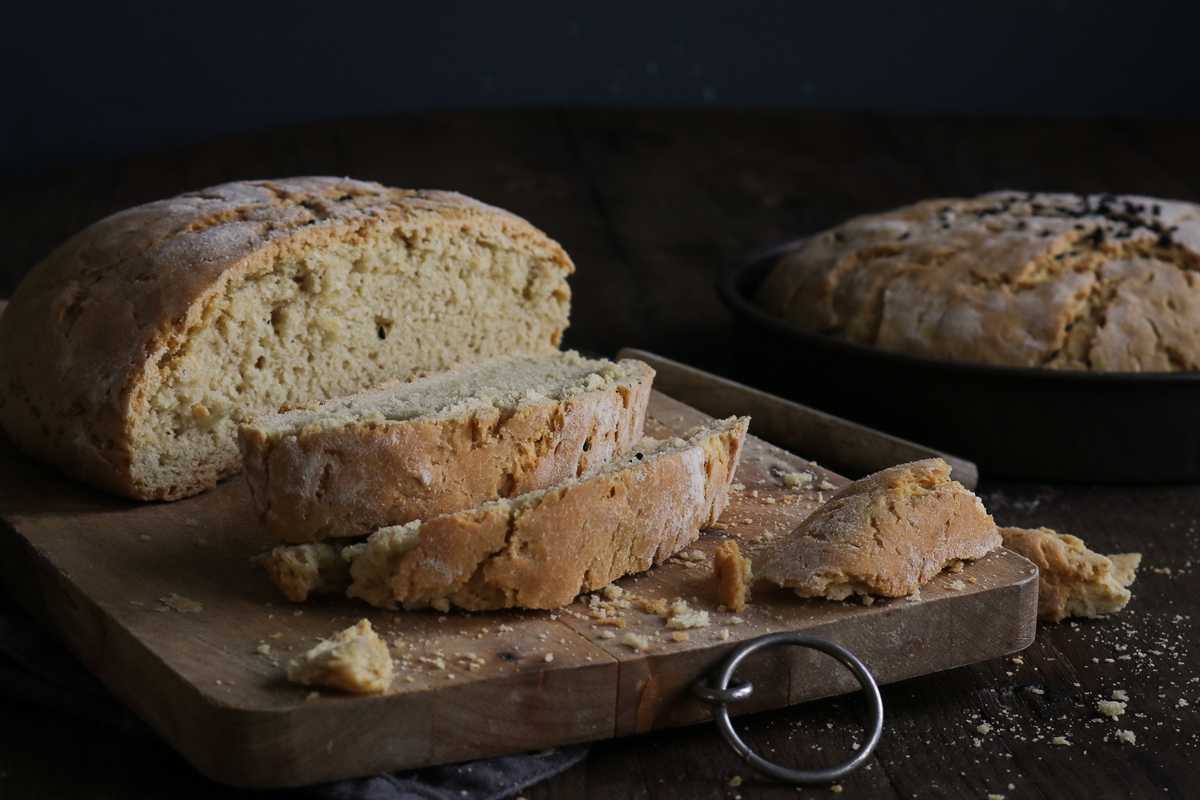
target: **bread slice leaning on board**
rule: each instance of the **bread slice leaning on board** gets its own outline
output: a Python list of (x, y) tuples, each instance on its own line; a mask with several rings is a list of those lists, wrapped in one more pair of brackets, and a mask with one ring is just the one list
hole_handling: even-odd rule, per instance
[(243, 418), (277, 409), (284, 403), (340, 396), (416, 372), (503, 353), (550, 354), (558, 349), (569, 315), (571, 262), (561, 247), (526, 221), (453, 192), (400, 190), (348, 179), (314, 177), (226, 184), (133, 208), (100, 220), (61, 245), (22, 281), (0, 321), (0, 423), (20, 449), (100, 488), (138, 499), (176, 499), (203, 491), (241, 467), (235, 428)]
[(256, 513), (268, 534), (278, 541), (298, 543), (338, 537), (362, 537), (380, 528), (475, 507), (489, 500), (523, 494), (596, 470), (641, 440), (654, 370), (640, 361), (588, 360), (571, 351), (542, 356), (498, 356), (397, 382), (321, 404), (312, 403), (251, 419), (240, 426), (239, 435), (247, 479)]
[(346, 547), (329, 542), (278, 547), (267, 560), (268, 573), (289, 599), (302, 600), (315, 591), (345, 592), (382, 608), (491, 610), (506, 608), (548, 609), (568, 605), (577, 595), (600, 588), (625, 575), (646, 570), (695, 541), (701, 529), (716, 522), (724, 508), (750, 419), (743, 417), (718, 421), (669, 440), (643, 439), (632, 451), (617, 458), (594, 475), (566, 480), (551, 488), (485, 503), (481, 507), (377, 531), (364, 542)]

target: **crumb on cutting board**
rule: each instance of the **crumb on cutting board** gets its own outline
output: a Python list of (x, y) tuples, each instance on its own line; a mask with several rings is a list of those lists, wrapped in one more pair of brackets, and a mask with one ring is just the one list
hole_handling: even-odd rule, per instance
[(393, 663), (386, 644), (373, 630), (368, 620), (362, 619), (355, 625), (336, 634), (333, 638), (322, 641), (286, 666), (288, 680), (308, 686), (318, 685), (358, 693), (384, 692), (390, 685), (393, 674)]

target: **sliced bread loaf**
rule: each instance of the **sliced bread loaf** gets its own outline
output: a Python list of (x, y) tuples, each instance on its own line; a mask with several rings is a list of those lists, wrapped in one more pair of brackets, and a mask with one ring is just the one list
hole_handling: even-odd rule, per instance
[(309, 592), (345, 588), (347, 594), (383, 608), (425, 608), (481, 610), (508, 608), (552, 609), (568, 604), (579, 594), (598, 589), (627, 574), (643, 571), (666, 559), (696, 539), (701, 529), (715, 523), (723, 510), (746, 433), (749, 418), (730, 418), (670, 440), (643, 439), (635, 449), (590, 477), (569, 479), (551, 488), (487, 503), (475, 509), (379, 530), (362, 543), (342, 548), (342, 557), (351, 564), (348, 580), (337, 566), (330, 576), (315, 574), (330, 562), (327, 556), (307, 559), (303, 576), (290, 566), (299, 562), (290, 556), (297, 546), (277, 548), (266, 564), (271, 576), (290, 599), (302, 600)]
[(549, 353), (557, 350), (568, 318), (570, 260), (559, 246), (523, 219), (454, 193), (409, 191), (335, 177), (226, 184), (133, 208), (101, 220), (70, 239), (33, 270), (18, 288), (0, 321), (0, 423), (22, 450), (96, 486), (139, 499), (175, 499), (204, 490), (240, 468), (235, 427), (243, 418), (276, 409), (284, 402), (340, 396), (418, 371), (503, 353)]
[(471, 508), (493, 499), (539, 490), (607, 463), (640, 440), (654, 371), (642, 362), (586, 359), (571, 351), (545, 356), (499, 356), (341, 398), (255, 418), (240, 426), (239, 438), (254, 506), (268, 534), (281, 542), (310, 542), (328, 538), (364, 536), (379, 528)]

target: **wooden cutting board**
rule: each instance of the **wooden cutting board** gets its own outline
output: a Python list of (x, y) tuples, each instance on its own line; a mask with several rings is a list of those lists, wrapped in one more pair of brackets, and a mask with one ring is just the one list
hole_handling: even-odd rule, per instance
[[(703, 535), (685, 555), (619, 583), (632, 607), (604, 610), (621, 616), (622, 628), (603, 623), (585, 597), (559, 612), (449, 613), (389, 613), (340, 597), (293, 605), (281, 597), (257, 562), (269, 546), (258, 528), (240, 475), (201, 495), (172, 503), (135, 503), (89, 488), (23, 456), (0, 434), (0, 581), (21, 603), (55, 631), (79, 659), (197, 768), (218, 781), (253, 787), (292, 786), (624, 735), (710, 719), (710, 710), (689, 695), (689, 685), (741, 642), (776, 631), (810, 631), (854, 650), (882, 684), (1024, 649), (1035, 638), (1036, 568), (1015, 554), (1001, 549), (955, 575), (941, 574), (920, 591), (921, 600), (878, 600), (872, 605), (800, 599), (789, 592), (757, 589), (750, 608), (736, 615), (717, 609), (711, 555), (724, 536), (736, 536), (751, 555), (763, 538), (786, 533), (847, 480), (750, 436), (720, 530)], [(287, 660), (364, 617), (390, 642), (400, 669), (389, 693), (377, 696), (353, 696), (292, 685), (283, 677)], [(787, 648), (758, 653), (738, 674), (754, 682), (756, 692), (735, 713), (765, 709), (858, 689), (849, 672), (811, 649)], [(636, 598), (671, 600), (678, 597), (709, 613), (710, 625), (687, 630), (687, 641), (674, 641), (662, 615), (639, 609)], [(707, 417), (655, 391), (646, 433), (663, 437), (684, 431)], [(812, 481), (787, 489), (780, 475), (808, 472)], [(646, 652), (622, 644), (629, 632), (649, 638)]]

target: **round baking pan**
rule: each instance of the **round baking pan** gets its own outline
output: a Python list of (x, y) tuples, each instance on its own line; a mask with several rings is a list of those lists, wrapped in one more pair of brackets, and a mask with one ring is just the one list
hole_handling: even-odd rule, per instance
[(717, 282), (720, 295), (735, 316), (735, 367), (742, 382), (976, 462), (983, 477), (1039, 481), (1118, 483), (1186, 482), (1200, 480), (1200, 373), (1105, 373), (991, 366), (907, 354), (841, 340), (806, 330), (768, 314), (750, 302), (766, 274), (798, 241), (763, 251), (722, 271)]

